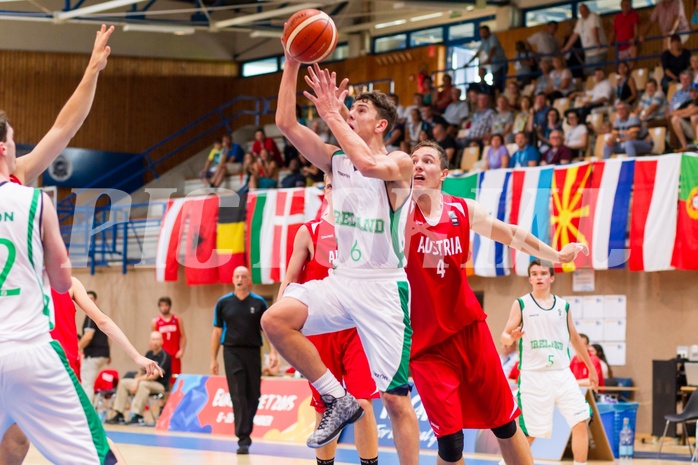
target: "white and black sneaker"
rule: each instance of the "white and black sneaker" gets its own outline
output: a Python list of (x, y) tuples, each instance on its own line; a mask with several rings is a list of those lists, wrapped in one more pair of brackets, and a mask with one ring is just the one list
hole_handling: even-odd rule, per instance
[(359, 420), (363, 417), (364, 411), (354, 397), (347, 392), (343, 397), (338, 398), (328, 395), (323, 395), (322, 399), (325, 404), (326, 408), (318, 427), (310, 436), (307, 441), (307, 446), (314, 449), (320, 448), (328, 444), (338, 437), (341, 432), (347, 425)]

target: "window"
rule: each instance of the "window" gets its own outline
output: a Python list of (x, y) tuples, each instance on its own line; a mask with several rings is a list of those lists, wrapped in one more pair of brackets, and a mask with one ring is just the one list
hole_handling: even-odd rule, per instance
[(410, 46), (416, 47), (431, 44), (439, 43), (443, 42), (443, 27), (437, 27), (436, 28), (426, 29), (414, 32), (410, 34)]
[(402, 49), (406, 48), (407, 44), (407, 35), (403, 33), (404, 34), (399, 34), (377, 38), (375, 39), (374, 44), (374, 53), (388, 52), (394, 50)]
[(336, 46), (334, 51), (326, 61), (342, 60), (348, 58), (349, 52), (349, 46), (346, 44)]
[(475, 33), (475, 27), (474, 23), (466, 23), (449, 27), (448, 32), (448, 40), (452, 41), (460, 39), (470, 38), (474, 37)]
[(269, 58), (243, 63), (242, 68), (242, 76), (245, 77), (253, 76), (275, 72), (279, 70), (278, 61), (278, 57)]
[[(584, 2), (589, 8), (593, 12), (601, 15), (618, 12), (620, 11), (620, 2), (613, 0), (591, 0), (593, 1)], [(634, 0), (632, 3), (634, 9), (639, 9), (657, 4), (656, 0)]]
[[(547, 23), (551, 21), (556, 21), (560, 22), (572, 18), (572, 4), (566, 4), (562, 5), (558, 5), (529, 11), (525, 12), (524, 25), (529, 27)], [(611, 0), (618, 4), (619, 8), (620, 2), (616, 0)], [(591, 3), (587, 3), (590, 7), (593, 10)], [(605, 2), (610, 0), (599, 0)]]

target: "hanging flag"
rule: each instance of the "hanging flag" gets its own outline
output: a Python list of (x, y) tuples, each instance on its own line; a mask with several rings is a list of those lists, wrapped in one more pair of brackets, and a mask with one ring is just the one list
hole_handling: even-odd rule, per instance
[(177, 281), (178, 277), (178, 252), (182, 234), (182, 212), (183, 206), (186, 201), (186, 198), (177, 198), (169, 201), (165, 212), (161, 221), (161, 227), (157, 243), (155, 264), (156, 270), (156, 282)]
[(683, 270), (698, 270), (698, 156), (691, 154), (683, 154), (681, 159), (680, 178), (680, 186), (676, 242), (672, 259), (672, 267)]
[(296, 233), (305, 220), (305, 189), (300, 188), (251, 192), (248, 196), (246, 218), (247, 229), (246, 238), (246, 247), (248, 258), (248, 263), (251, 269), (253, 284), (268, 284), (282, 281), (293, 249), (293, 242)]
[[(477, 194), (477, 201), (484, 207), (488, 214), (504, 222), (508, 222), (509, 216), (507, 197), (511, 195), (510, 186), (511, 170), (503, 169), (487, 171), (481, 174)], [(501, 276), (509, 274), (510, 262), (506, 247), (502, 244), (474, 233), (472, 250), (475, 274), (479, 276)]]
[[(512, 187), (510, 223), (521, 227), (535, 236), (547, 245), (550, 241), (550, 194), (554, 169), (550, 167), (543, 168), (524, 168), (514, 169), (512, 173)], [(531, 260), (531, 256), (525, 253), (512, 248), (511, 250), (515, 273), (519, 276), (528, 276), (528, 266)]]
[(185, 275), (187, 285), (215, 284), (219, 282), (218, 273), (218, 263), (215, 251), (216, 245), (216, 229), (218, 213), (218, 196), (209, 196), (204, 198), (189, 199), (184, 205), (183, 218), (188, 219), (185, 265)]
[[(552, 241), (551, 245), (554, 249), (559, 250), (569, 243), (578, 242), (588, 244), (587, 238), (580, 230), (580, 221), (589, 219), (589, 206), (584, 196), (589, 193), (591, 167), (589, 163), (584, 163), (565, 167), (555, 167), (552, 184), (552, 212), (551, 225)], [(573, 271), (578, 267), (574, 262), (560, 265), (556, 263), (556, 270), (566, 272)], [(584, 261), (584, 256), (577, 257), (580, 262)]]
[(475, 200), (477, 197), (477, 190), (479, 182), (480, 173), (475, 172), (467, 175), (456, 177), (448, 177), (444, 180), (442, 188), (444, 192), (457, 197)]
[(216, 250), (218, 262), (218, 278), (220, 283), (228, 284), (232, 282), (233, 272), (239, 266), (245, 266), (245, 216), (247, 197), (247, 193), (219, 196), (219, 209), (216, 233)]
[(629, 268), (632, 271), (658, 271), (671, 269), (671, 263), (676, 235), (679, 176), (681, 164), (681, 155), (675, 154), (655, 157), (645, 157), (636, 159), (635, 164), (634, 193), (631, 214)]
[(588, 259), (593, 268), (599, 270), (618, 268), (624, 268), (628, 258), (628, 252), (626, 248), (626, 237), (635, 163), (634, 159), (614, 159), (594, 162), (592, 166), (591, 188), (588, 195), (590, 211), (589, 218), (589, 227), (582, 229), (589, 242), (590, 253)]

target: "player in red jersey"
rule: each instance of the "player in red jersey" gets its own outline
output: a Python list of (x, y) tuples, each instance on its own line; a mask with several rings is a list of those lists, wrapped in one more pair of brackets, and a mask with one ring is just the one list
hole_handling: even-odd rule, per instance
[[(347, 391), (355, 397), (365, 412), (363, 418), (357, 421), (354, 428), (356, 448), (362, 465), (374, 465), (378, 463), (378, 443), (376, 423), (371, 399), (379, 397), (356, 327), (342, 331), (308, 337), (318, 350), (322, 360), (336, 378), (345, 384)], [(332, 185), (331, 176), (325, 175), (325, 198), (327, 202), (327, 208), (321, 219), (305, 223), (296, 234), (292, 256), (289, 261), (287, 271), (279, 290), (278, 298), (282, 298), (285, 287), (292, 282), (302, 283), (327, 277), (337, 252), (331, 200)], [(317, 465), (333, 465), (337, 444), (337, 439), (327, 445), (316, 450)], [(325, 405), (318, 391), (309, 383), (313, 396), (311, 404), (316, 409), (316, 422), (320, 421)]]
[(171, 361), (172, 378), (170, 384), (172, 386), (177, 377), (181, 372), (181, 359), (184, 354), (187, 341), (183, 323), (181, 318), (171, 312), (172, 303), (170, 297), (161, 297), (158, 301), (160, 315), (152, 320), (151, 326), (151, 330), (160, 332), (163, 336), (163, 350), (170, 355)]
[(533, 464), (530, 448), (522, 431), (517, 428), (515, 419), (520, 413), (503, 372), (497, 350), (486, 322), (486, 315), (467, 282), (465, 265), (468, 259), (470, 231), (533, 255), (557, 262), (569, 262), (587, 248), (582, 244), (569, 244), (559, 253), (517, 226), (509, 225), (492, 217), (475, 201), (453, 197), (441, 192), (442, 183), (448, 173), (448, 161), (442, 147), (431, 141), (418, 144), (412, 152), (414, 167), (414, 202), (407, 237), (406, 251), (409, 255), (406, 271), (412, 290), (411, 317), (414, 330), (410, 366), (414, 381), (438, 442), (437, 464), (462, 463), (463, 437), (462, 429), (491, 429), (497, 438), (505, 461), (508, 465)]
[(64, 350), (70, 366), (75, 373), (79, 381), (80, 379), (80, 358), (75, 317), (76, 311), (75, 304), (73, 300), (71, 292), (60, 294), (51, 288), (51, 295), (54, 307), (55, 323), (55, 327), (50, 333), (51, 337), (60, 343)]

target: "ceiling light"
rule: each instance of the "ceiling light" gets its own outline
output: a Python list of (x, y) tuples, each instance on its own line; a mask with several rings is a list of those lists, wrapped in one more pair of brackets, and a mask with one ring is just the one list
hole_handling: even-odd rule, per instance
[(383, 23), (376, 24), (374, 27), (375, 29), (379, 29), (391, 27), (400, 25), (404, 24), (408, 21), (404, 19), (398, 19), (400, 20), (391, 21)]
[(128, 32), (146, 32), (167, 33), (171, 33), (177, 35), (190, 35), (195, 33), (195, 27), (168, 25), (146, 24), (127, 24), (123, 26), (123, 31)]
[(253, 22), (280, 16), (286, 16), (301, 10), (311, 8), (316, 8), (322, 6), (322, 3), (303, 3), (258, 13), (241, 16), (217, 22), (213, 24), (214, 28), (219, 29), (233, 26), (249, 24)]
[(105, 2), (96, 4), (90, 6), (67, 11), (54, 12), (53, 17), (59, 22), (78, 17), (109, 10), (144, 2), (146, 0), (112, 0)]
[(438, 18), (444, 15), (444, 13), (442, 12), (438, 12), (434, 13), (417, 16), (410, 18), (410, 22), (416, 22), (425, 20)]

